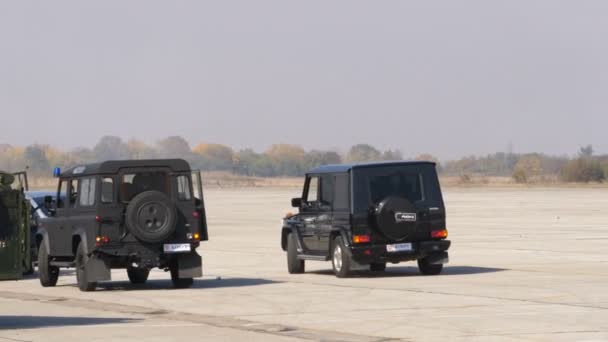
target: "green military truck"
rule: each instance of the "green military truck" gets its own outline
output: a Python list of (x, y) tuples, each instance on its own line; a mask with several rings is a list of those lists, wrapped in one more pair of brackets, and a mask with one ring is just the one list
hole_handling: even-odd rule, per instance
[(24, 192), (28, 190), (27, 175), (24, 171), (14, 174), (0, 171), (0, 280), (13, 280), (22, 278), (23, 274), (28, 274), (33, 272), (33, 267), (30, 248), (30, 202), (26, 200)]

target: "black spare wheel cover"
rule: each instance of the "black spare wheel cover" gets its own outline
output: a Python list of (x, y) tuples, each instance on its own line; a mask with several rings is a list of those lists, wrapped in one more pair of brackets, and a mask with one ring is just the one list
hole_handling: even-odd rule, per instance
[(125, 219), (127, 228), (135, 237), (141, 241), (149, 243), (157, 243), (162, 242), (169, 238), (174, 232), (176, 228), (177, 216), (176, 207), (172, 202), (164, 193), (157, 191), (145, 191), (135, 196), (127, 206)]
[(393, 240), (402, 240), (415, 233), (417, 220), (416, 209), (410, 201), (404, 198), (398, 197), (388, 197), (381, 201), (375, 208), (373, 213), (375, 217), (376, 228), (385, 236)]

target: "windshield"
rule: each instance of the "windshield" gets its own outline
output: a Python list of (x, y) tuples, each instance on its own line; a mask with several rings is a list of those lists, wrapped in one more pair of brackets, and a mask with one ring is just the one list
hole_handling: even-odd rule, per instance
[(355, 210), (365, 210), (389, 197), (399, 197), (407, 199), (413, 203), (426, 202), (435, 205), (442, 205), (442, 199), (435, 169), (433, 165), (422, 165), (409, 165), (383, 166), (355, 169), (353, 169)]

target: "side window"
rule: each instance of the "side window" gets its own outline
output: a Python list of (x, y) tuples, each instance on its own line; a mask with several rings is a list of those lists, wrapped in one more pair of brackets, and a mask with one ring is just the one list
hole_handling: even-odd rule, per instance
[(177, 188), (178, 200), (186, 201), (187, 200), (191, 200), (191, 195), (189, 178), (188, 177), (184, 175), (179, 175), (181, 176), (177, 176)]
[(328, 174), (321, 177), (321, 194), (320, 201), (322, 205), (331, 207), (333, 205), (334, 189), (334, 177), (332, 174)]
[(305, 201), (309, 203), (313, 203), (318, 201), (318, 197), (319, 179), (318, 177), (311, 177), (309, 181), (308, 190), (308, 191), (305, 197)]
[(334, 192), (334, 197), (333, 206), (334, 210), (345, 210), (349, 209), (350, 205), (349, 204), (350, 200), (349, 191), (350, 191), (349, 184), (349, 179), (348, 175), (337, 175), (334, 179), (335, 183)]
[(80, 181), (79, 205), (79, 206), (84, 207), (89, 207), (95, 205), (96, 182), (96, 178), (85, 178)]
[(65, 208), (65, 201), (63, 198), (67, 193), (67, 181), (63, 180), (65, 181), (61, 181), (59, 187), (59, 193), (57, 199), (57, 208)]
[(113, 178), (107, 177), (103, 178), (102, 177), (101, 190), (101, 202), (105, 204), (112, 203), (114, 198), (114, 185)]
[(72, 208), (76, 206), (76, 203), (78, 195), (78, 188), (79, 180), (73, 179), (69, 181), (70, 186), (68, 190), (69, 192), (66, 197), (66, 199), (69, 203), (69, 207), (71, 207)]

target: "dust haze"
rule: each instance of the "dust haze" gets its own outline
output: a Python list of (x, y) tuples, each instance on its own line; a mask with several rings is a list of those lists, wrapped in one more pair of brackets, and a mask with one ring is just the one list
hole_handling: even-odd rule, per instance
[(7, 1), (0, 2), (0, 116), (12, 129), (4, 130), (0, 142), (24, 146), (37, 142), (62, 147), (92, 146), (104, 135), (116, 135), (125, 139), (136, 138), (151, 143), (170, 135), (183, 135), (190, 143), (213, 142), (262, 150), (274, 143), (295, 143), (307, 148), (328, 148), (344, 151), (355, 143), (369, 143), (382, 148), (400, 149), (406, 156), (424, 152), (446, 158), (508, 150), (573, 155), (583, 144), (592, 144), (598, 153), (608, 153), (608, 142), (602, 133), (608, 122), (608, 44), (607, 1), (460, 1), (414, 2), (392, 1), (242, 1), (114, 1), (92, 2), (70, 1), (37, 2)]

